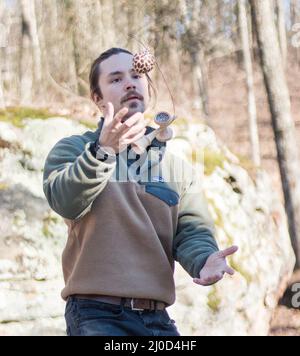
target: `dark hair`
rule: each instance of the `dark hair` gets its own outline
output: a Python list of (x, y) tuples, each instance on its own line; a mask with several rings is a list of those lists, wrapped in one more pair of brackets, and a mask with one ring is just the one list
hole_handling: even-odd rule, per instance
[[(114, 55), (122, 53), (126, 53), (132, 55), (134, 54), (125, 49), (119, 48), (110, 48), (110, 49), (102, 53), (93, 63), (91, 67), (89, 78), (90, 88), (90, 93), (92, 100), (94, 100), (94, 96), (95, 94), (99, 96), (102, 100), (103, 96), (99, 84), (99, 78), (101, 73), (100, 70), (100, 64), (105, 60)], [(156, 102), (157, 96), (156, 90), (154, 86), (153, 82), (148, 73), (146, 73), (146, 77), (148, 81), (148, 88), (150, 100), (152, 96), (151, 89), (153, 90), (155, 98), (155, 102)]]

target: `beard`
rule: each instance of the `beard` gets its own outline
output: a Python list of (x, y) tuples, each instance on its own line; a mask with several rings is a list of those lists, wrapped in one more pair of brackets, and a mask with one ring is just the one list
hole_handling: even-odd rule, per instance
[(128, 119), (136, 113), (139, 112), (144, 113), (145, 111), (145, 106), (143, 101), (137, 100), (133, 100), (124, 103), (123, 107), (128, 107), (129, 110), (127, 114), (123, 119), (122, 122), (126, 121)]

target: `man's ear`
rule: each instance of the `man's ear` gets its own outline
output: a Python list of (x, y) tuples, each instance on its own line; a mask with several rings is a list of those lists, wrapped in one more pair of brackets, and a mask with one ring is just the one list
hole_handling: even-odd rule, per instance
[(97, 105), (100, 110), (103, 110), (105, 107), (103, 103), (103, 99), (102, 98), (101, 99), (99, 95), (95, 93), (94, 95), (93, 93), (92, 99), (96, 105)]

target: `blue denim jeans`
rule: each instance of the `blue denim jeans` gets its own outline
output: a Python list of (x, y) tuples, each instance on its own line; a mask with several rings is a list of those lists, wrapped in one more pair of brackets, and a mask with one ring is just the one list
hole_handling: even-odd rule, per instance
[(66, 305), (65, 316), (67, 327), (67, 335), (70, 336), (180, 336), (180, 335), (175, 325), (175, 321), (170, 318), (166, 310), (160, 311), (134, 311), (122, 305), (115, 305), (88, 299), (81, 299), (73, 297), (69, 297)]

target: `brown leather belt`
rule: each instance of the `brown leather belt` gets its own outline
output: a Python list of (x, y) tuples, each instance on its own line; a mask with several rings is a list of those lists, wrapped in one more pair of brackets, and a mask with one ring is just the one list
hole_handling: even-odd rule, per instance
[(85, 295), (79, 294), (81, 295), (73, 295), (71, 296), (80, 299), (87, 299), (107, 303), (117, 305), (122, 305), (125, 307), (129, 308), (134, 311), (142, 311), (146, 310), (150, 311), (161, 310), (165, 310), (168, 305), (163, 302), (153, 300), (132, 298), (124, 298), (111, 296), (91, 295)]

